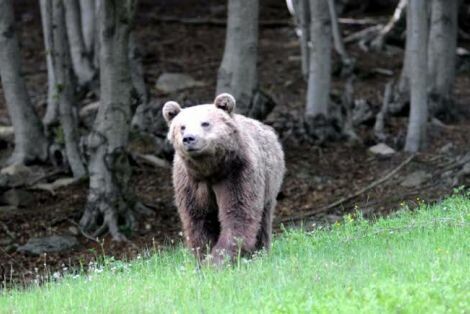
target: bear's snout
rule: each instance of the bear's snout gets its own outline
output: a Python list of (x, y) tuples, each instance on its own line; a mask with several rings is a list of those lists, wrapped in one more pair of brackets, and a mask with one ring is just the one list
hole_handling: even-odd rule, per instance
[(197, 136), (191, 134), (188, 134), (184, 135), (182, 140), (183, 142), (184, 147), (189, 151), (197, 149), (196, 148), (196, 146), (198, 142)]

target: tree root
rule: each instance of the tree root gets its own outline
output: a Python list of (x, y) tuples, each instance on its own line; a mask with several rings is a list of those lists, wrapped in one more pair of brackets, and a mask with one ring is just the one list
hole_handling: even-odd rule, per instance
[[(135, 202), (133, 205), (130, 201), (125, 204), (121, 201), (118, 206), (104, 200), (99, 201), (88, 202), (83, 215), (80, 221), (79, 226), (81, 232), (86, 238), (94, 240), (109, 233), (114, 241), (123, 242), (129, 242), (128, 238), (125, 234), (135, 231), (136, 223), (135, 215), (153, 215), (154, 211), (149, 207), (140, 202)], [(114, 209), (119, 207), (119, 210)]]

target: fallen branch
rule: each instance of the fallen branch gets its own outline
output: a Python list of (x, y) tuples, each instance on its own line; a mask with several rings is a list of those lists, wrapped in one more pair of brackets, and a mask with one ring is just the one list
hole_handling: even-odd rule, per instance
[(344, 39), (344, 43), (349, 43), (357, 41), (363, 41), (368, 42), (372, 38), (381, 30), (383, 26), (382, 24), (378, 24), (378, 25), (371, 26), (364, 29), (360, 31), (353, 33), (345, 38)]
[(442, 166), (442, 168), (440, 172), (443, 173), (448, 171), (462, 166), (469, 162), (470, 162), (470, 154), (468, 154), (464, 156), (459, 160), (455, 161), (452, 161), (452, 162)]
[(395, 10), (394, 13), (388, 23), (380, 30), (378, 34), (371, 42), (371, 46), (377, 51), (381, 51), (386, 40), (388, 35), (390, 34), (402, 17), (405, 9), (407, 5), (407, 0), (400, 0), (400, 1)]
[(148, 154), (144, 154), (137, 153), (133, 154), (134, 159), (139, 159), (146, 163), (159, 168), (167, 168), (165, 169), (171, 168), (171, 165), (165, 160), (156, 156)]
[(466, 130), (470, 128), (469, 126), (461, 125), (456, 126), (450, 125), (448, 125), (444, 123), (440, 120), (434, 117), (430, 120), (431, 125), (447, 130)]
[(340, 24), (351, 25), (373, 25), (377, 24), (377, 20), (372, 19), (368, 18), (362, 19), (344, 18), (339, 18), (338, 20)]
[(282, 222), (289, 222), (301, 220), (306, 218), (310, 216), (325, 212), (359, 196), (377, 186), (383, 183), (391, 178), (396, 174), (413, 159), (416, 155), (412, 155), (409, 157), (395, 168), (381, 178), (371, 183), (365, 187), (354, 193), (346, 197), (344, 197), (330, 204), (323, 207), (305, 212), (299, 215), (284, 218), (279, 221)]
[(49, 173), (47, 173), (43, 175), (29, 183), (26, 185), (30, 187), (35, 185), (44, 180), (46, 180), (57, 175), (65, 173), (64, 172), (64, 170), (60, 169), (62, 170), (55, 170)]
[(83, 179), (81, 178), (61, 178), (51, 183), (41, 183), (28, 187), (29, 189), (38, 190), (43, 190), (49, 192), (53, 195), (57, 195), (55, 190), (61, 188), (69, 186), (79, 182)]

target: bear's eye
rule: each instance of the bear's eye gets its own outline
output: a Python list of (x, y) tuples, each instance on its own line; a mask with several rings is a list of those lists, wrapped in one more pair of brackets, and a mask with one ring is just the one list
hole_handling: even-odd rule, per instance
[(206, 122), (202, 122), (201, 125), (203, 127), (207, 127), (211, 124), (207, 122)]
[(179, 127), (181, 128), (180, 129), (183, 131), (187, 128), (183, 125)]

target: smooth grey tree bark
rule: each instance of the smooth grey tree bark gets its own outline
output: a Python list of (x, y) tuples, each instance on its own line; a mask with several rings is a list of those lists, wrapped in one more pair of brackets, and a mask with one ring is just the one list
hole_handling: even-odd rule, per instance
[(431, 0), (431, 19), (429, 39), (428, 62), (428, 75), (430, 90), (430, 110), (432, 114), (439, 112), (444, 112), (449, 110), (452, 104), (452, 92), (455, 80), (456, 64), (456, 56), (458, 25), (458, 0)]
[(33, 107), (29, 97), (24, 79), (21, 70), (20, 53), (14, 21), (14, 15), (11, 0), (0, 0), (0, 74), (7, 107), (14, 128), (15, 142), (15, 146), (13, 154), (9, 161), (11, 163), (26, 163), (38, 160), (43, 161), (47, 159), (48, 153), (48, 146), (41, 122)]
[(409, 5), (408, 3), (404, 9), (406, 9), (406, 22), (407, 32), (405, 46), (405, 50), (401, 72), (397, 83), (395, 87), (392, 99), (393, 99), (389, 106), (390, 112), (395, 113), (402, 111), (405, 106), (410, 100), (410, 68), (411, 50), (410, 52), (412, 46), (410, 32), (411, 17), (409, 13)]
[(331, 59), (332, 33), (328, 3), (326, 0), (310, 0), (310, 38), (311, 46), (309, 50), (309, 69), (306, 114), (308, 116), (315, 116), (322, 115), (327, 117), (330, 98), (331, 74)]
[(131, 32), (129, 40), (129, 58), (131, 74), (131, 77), (134, 89), (136, 93), (137, 101), (136, 103), (137, 107), (133, 116), (131, 124), (133, 128), (142, 129), (140, 130), (146, 129), (149, 127), (144, 125), (146, 120), (144, 116), (148, 111), (150, 106), (149, 99), (149, 93), (145, 83), (140, 50), (137, 43), (134, 32)]
[(80, 5), (81, 21), (83, 38), (85, 46), (86, 51), (89, 56), (93, 56), (94, 52), (94, 45), (96, 30), (96, 13), (95, 6), (96, 8), (95, 0), (80, 0)]
[(227, 92), (233, 95), (237, 101), (237, 109), (241, 114), (249, 115), (252, 109), (254, 97), (258, 87), (257, 61), (258, 39), (258, 26), (259, 4), (259, 0), (228, 0), (228, 18), (226, 35), (225, 48), (222, 62), (218, 71), (217, 90), (217, 94)]
[(330, 16), (331, 25), (332, 29), (334, 46), (336, 51), (341, 59), (343, 76), (348, 76), (352, 73), (354, 66), (353, 58), (351, 59), (345, 47), (339, 22), (338, 15), (336, 9), (335, 0), (328, 0), (328, 4)]
[(66, 18), (66, 26), (72, 60), (73, 68), (81, 87), (82, 86), (89, 84), (93, 79), (95, 75), (95, 71), (89, 55), (86, 48), (82, 31), (82, 25), (79, 1), (77, 0), (68, 0), (64, 1)]
[(77, 114), (77, 107), (75, 95), (75, 85), (69, 47), (69, 43), (66, 30), (64, 3), (70, 0), (54, 0), (52, 9), (53, 25), (53, 56), (52, 61), (55, 72), (56, 83), (55, 87), (59, 102), (59, 115), (65, 142), (66, 157), (73, 174), (77, 178), (84, 177), (87, 173), (79, 146), (79, 140)]
[(293, 0), (292, 6), (294, 9), (294, 17), (298, 28), (297, 30), (297, 34), (300, 40), (301, 62), (302, 75), (307, 82), (308, 80), (309, 64), (309, 60), (310, 26), (310, 7), (309, 0)]
[(428, 112), (428, 97), (427, 86), (428, 76), (427, 61), (429, 28), (428, 15), (428, 0), (414, 0), (409, 3), (407, 12), (408, 16), (407, 37), (409, 37), (409, 71), (411, 100), (409, 121), (405, 147), (405, 151), (415, 153), (422, 149), (426, 146), (427, 136)]
[(400, 0), (392, 16), (388, 22), (379, 32), (377, 36), (371, 41), (371, 45), (374, 50), (378, 51), (382, 50), (388, 35), (390, 34), (397, 24), (401, 19), (406, 8), (408, 0)]
[(114, 240), (127, 240), (118, 225), (118, 221), (123, 222), (125, 228), (132, 229), (134, 225), (134, 220), (129, 182), (131, 171), (128, 158), (127, 149), (129, 130), (129, 123), (131, 118), (132, 84), (129, 57), (129, 36), (133, 25), (136, 0), (100, 0), (98, 13), (101, 45), (100, 58), (100, 105), (93, 129), (88, 139), (90, 184), (86, 207), (80, 223), (81, 227), (87, 232), (93, 232), (93, 236), (98, 236), (108, 229)]
[(56, 92), (56, 83), (54, 70), (52, 62), (52, 0), (40, 0), (40, 5), (41, 17), (45, 49), (47, 69), (48, 84), (47, 101), (46, 112), (43, 118), (43, 122), (46, 128), (55, 123), (58, 122), (59, 108), (58, 98)]
[[(99, 71), (100, 53), (100, 40), (101, 40), (99, 35), (100, 33), (100, 23), (95, 23), (95, 31), (94, 42), (94, 46), (93, 50), (94, 50), (92, 61), (93, 64), (95, 68)], [(98, 17), (99, 5), (99, 1), (97, 0), (95, 2), (95, 17)]]

